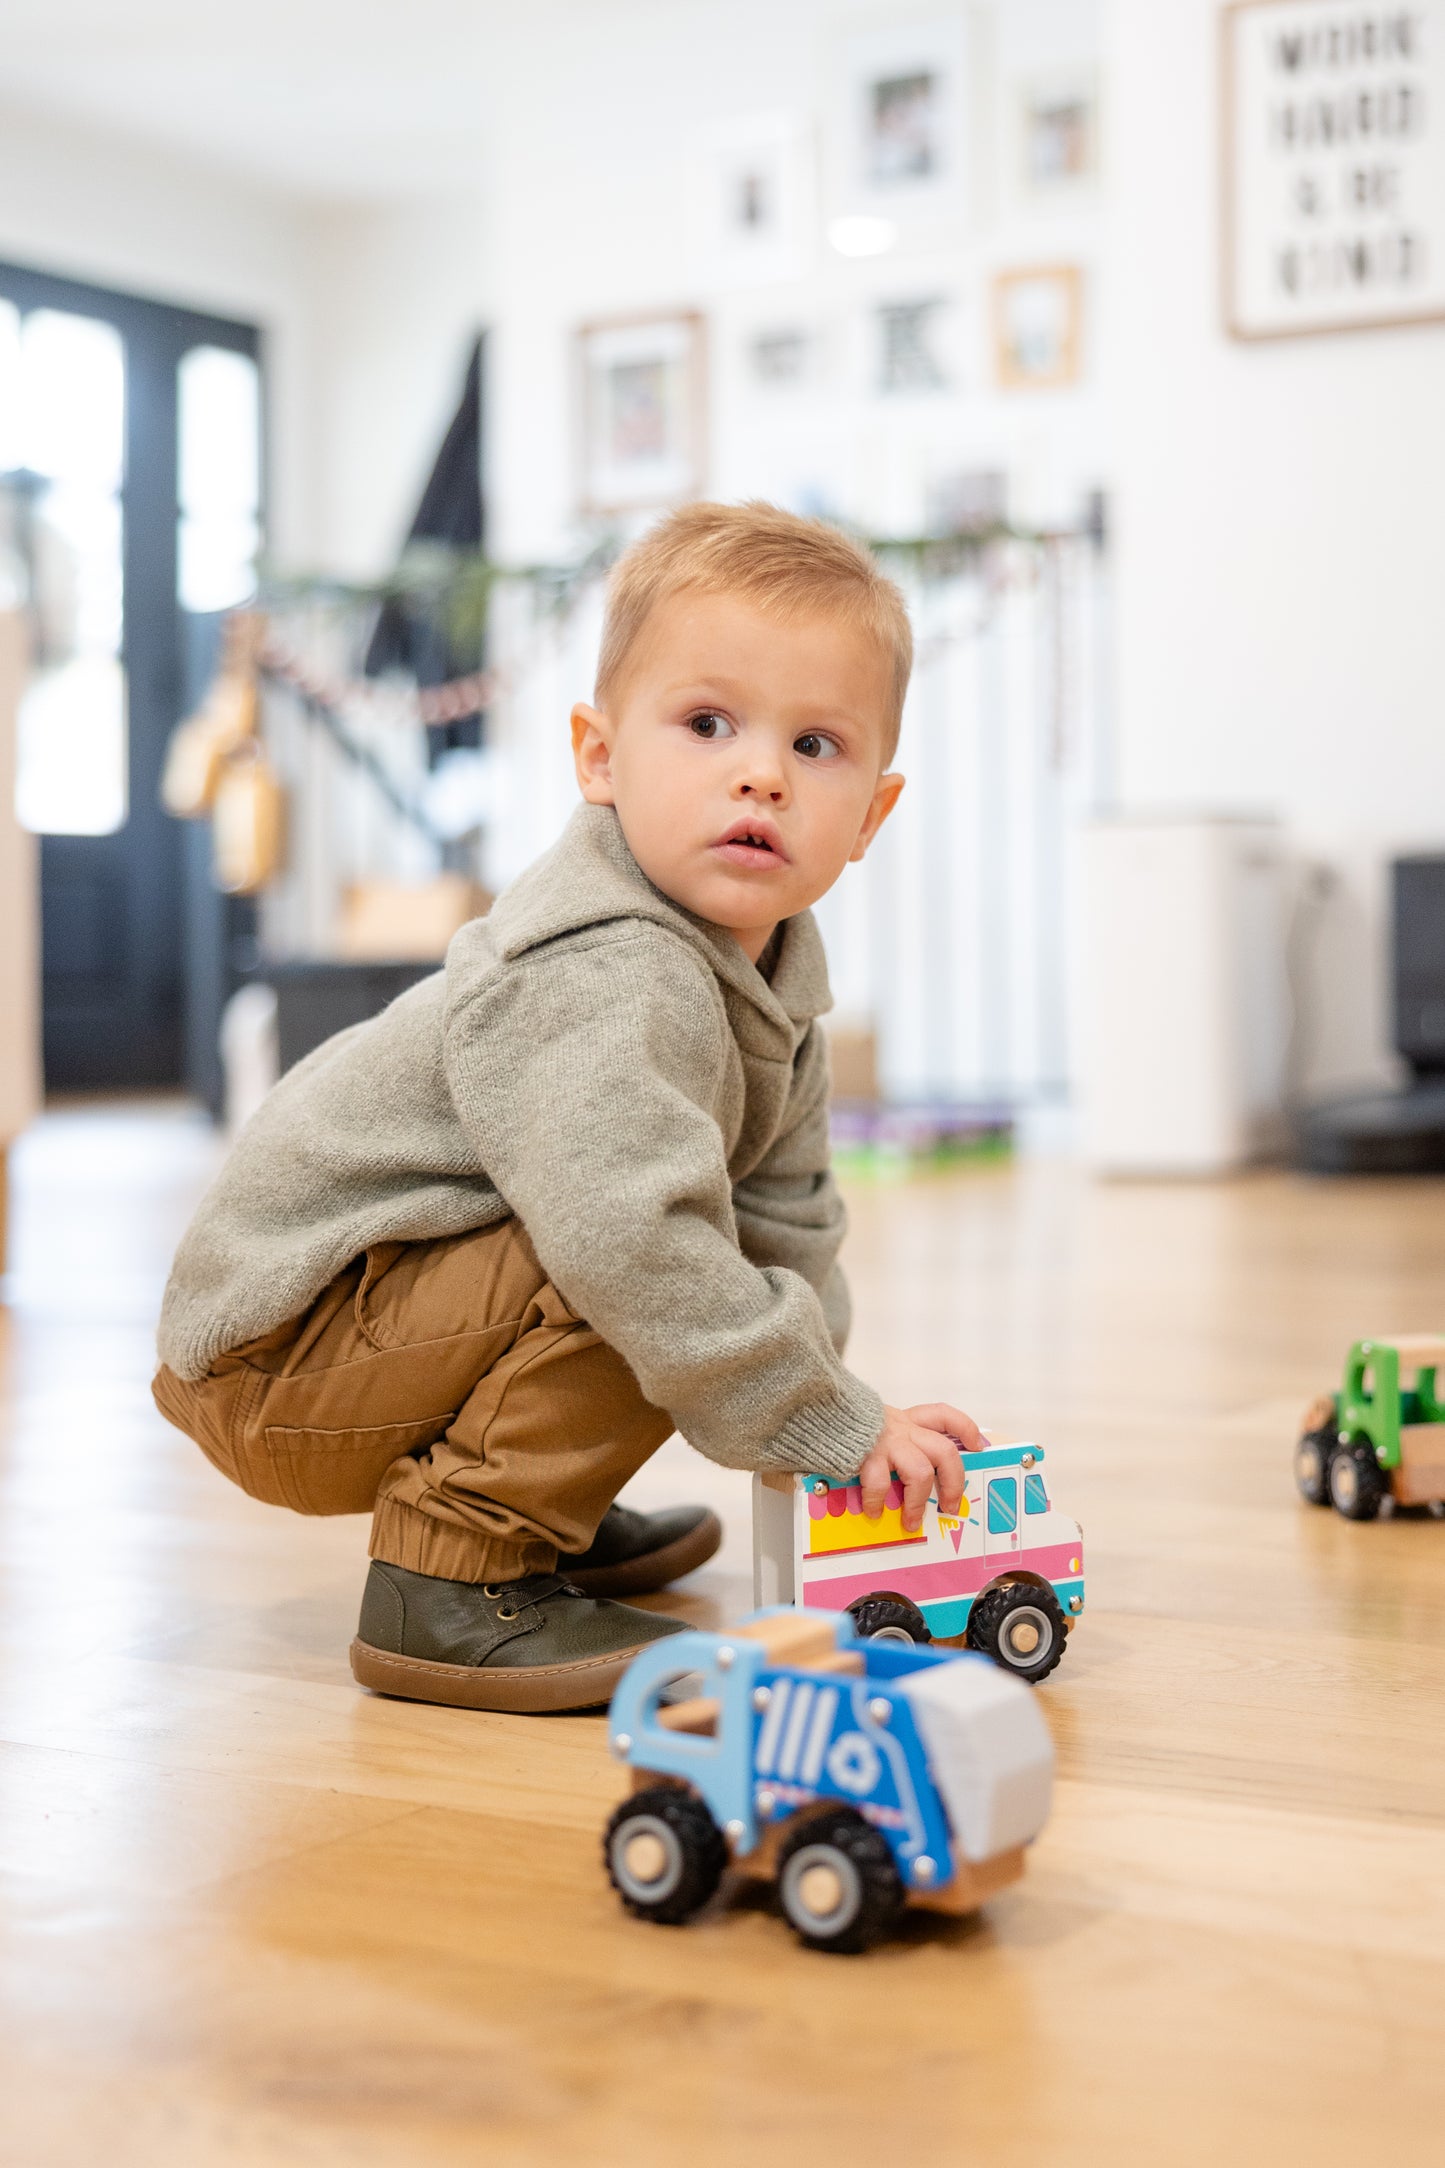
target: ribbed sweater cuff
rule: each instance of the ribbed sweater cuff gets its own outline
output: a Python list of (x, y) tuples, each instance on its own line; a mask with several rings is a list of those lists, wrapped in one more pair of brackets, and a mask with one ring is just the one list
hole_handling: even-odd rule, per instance
[(759, 1467), (802, 1473), (816, 1473), (840, 1478), (854, 1476), (884, 1428), (884, 1403), (874, 1389), (855, 1381), (852, 1391), (835, 1401), (810, 1404), (796, 1411), (775, 1435), (759, 1459)]

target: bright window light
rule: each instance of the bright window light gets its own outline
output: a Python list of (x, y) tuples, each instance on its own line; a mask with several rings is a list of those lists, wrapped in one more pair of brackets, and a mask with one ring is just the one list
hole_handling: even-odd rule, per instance
[(24, 520), (32, 588), (33, 669), (19, 708), (15, 808), (23, 825), (41, 834), (101, 835), (122, 828), (128, 811), (126, 685), (122, 660), (123, 601), (121, 481), (124, 467), (125, 361), (122, 339), (112, 326), (82, 315), (40, 308), (21, 318), (0, 314), (0, 465), (30, 470), (16, 516)]
[(182, 517), (179, 539), (179, 599), (186, 610), (209, 613), (234, 607), (253, 595), (259, 538), (260, 464), (260, 393), (258, 369), (252, 357), (215, 347), (200, 346), (185, 355), (179, 370), (179, 489)]
[(179, 598), (184, 609), (199, 613), (221, 612), (247, 601), (255, 592), (259, 527), (254, 517), (197, 517), (183, 517), (178, 538), (179, 558), (178, 576)]
[(124, 358), (121, 337), (113, 326), (89, 317), (40, 308), (25, 317), (21, 326), (19, 404), (21, 420), (21, 465), (57, 481), (108, 494), (121, 487), (124, 448)]
[(77, 656), (34, 672), (19, 713), (16, 812), (23, 826), (38, 834), (105, 835), (122, 828), (127, 814), (125, 679), (117, 657)]

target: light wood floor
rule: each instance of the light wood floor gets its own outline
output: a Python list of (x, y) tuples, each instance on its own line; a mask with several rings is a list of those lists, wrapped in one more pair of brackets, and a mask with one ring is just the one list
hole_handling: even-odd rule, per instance
[[(214, 1150), (193, 1116), (160, 1107), (53, 1115), (17, 1153), (14, 1273), (0, 1325), (0, 1878), (3, 1888), (0, 2156), (9, 2168), (242, 2164), (578, 2164), (1076, 2164), (1433, 2163), (1445, 2161), (1445, 1521), (1354, 1527), (1296, 1504), (1288, 1460), (1297, 1415), (1360, 1330), (1445, 1324), (1445, 1185), (1328, 1187), (1273, 1175), (1216, 1187), (1096, 1187), (1049, 1163), (854, 1191), (855, 1364), (896, 1401), (941, 1395), (1048, 1447), (1058, 1499), (1086, 1524), (1090, 1607), (1045, 1701), (1061, 1754), (1057, 1807), (1023, 1884), (966, 1925), (910, 1917), (903, 1938), (860, 1962), (805, 1954), (757, 1897), (671, 1933), (624, 1919), (599, 1870), (598, 1831), (619, 1784), (597, 1718), (499, 1719), (366, 1698), (345, 1669), (363, 1567), (362, 1523), (303, 1523), (235, 1494), (149, 1408), (150, 1327), (166, 1261)], [(674, 1606), (710, 1623), (747, 1606), (746, 1486), (672, 1445), (636, 1487), (640, 1498), (710, 1493), (728, 1513), (729, 1546)]]

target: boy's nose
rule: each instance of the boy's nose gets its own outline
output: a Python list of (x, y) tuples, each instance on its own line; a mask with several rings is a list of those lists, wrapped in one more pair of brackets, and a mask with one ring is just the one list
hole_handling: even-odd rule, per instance
[(781, 803), (787, 798), (787, 780), (782, 765), (764, 753), (754, 750), (751, 758), (742, 765), (737, 777), (735, 787), (739, 796), (772, 803)]

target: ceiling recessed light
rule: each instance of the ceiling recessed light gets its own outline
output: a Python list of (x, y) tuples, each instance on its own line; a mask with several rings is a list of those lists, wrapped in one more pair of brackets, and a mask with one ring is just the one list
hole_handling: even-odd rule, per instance
[(834, 249), (845, 256), (862, 257), (877, 255), (889, 251), (897, 240), (897, 229), (893, 221), (883, 217), (868, 215), (853, 215), (833, 219), (828, 228), (828, 238)]

